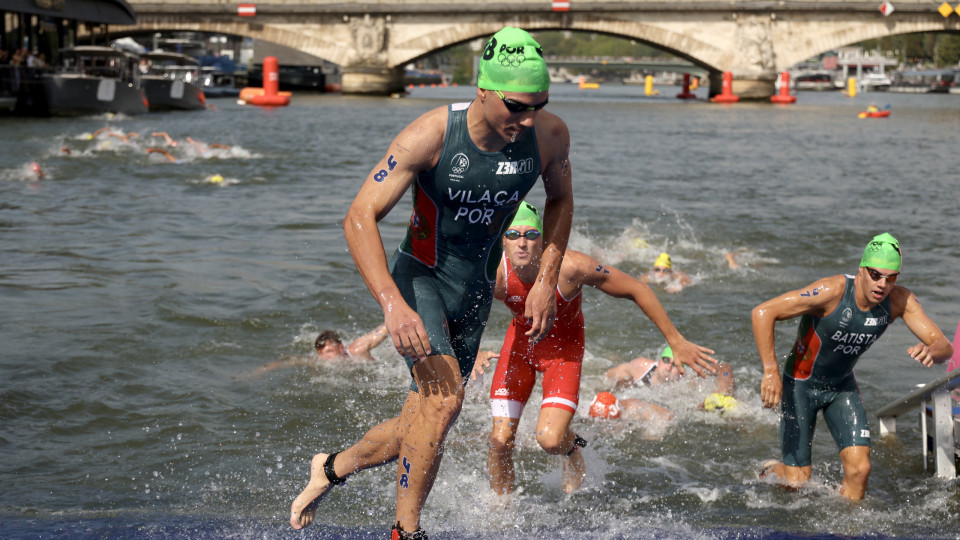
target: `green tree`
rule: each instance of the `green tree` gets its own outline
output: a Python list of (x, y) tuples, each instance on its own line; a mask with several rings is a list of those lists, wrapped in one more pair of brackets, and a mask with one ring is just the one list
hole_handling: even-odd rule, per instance
[(886, 51), (896, 51), (901, 62), (908, 64), (934, 64), (938, 67), (956, 65), (960, 59), (960, 35), (949, 33), (942, 33), (928, 32), (924, 33), (903, 34), (865, 41), (857, 44), (869, 50), (878, 49)]

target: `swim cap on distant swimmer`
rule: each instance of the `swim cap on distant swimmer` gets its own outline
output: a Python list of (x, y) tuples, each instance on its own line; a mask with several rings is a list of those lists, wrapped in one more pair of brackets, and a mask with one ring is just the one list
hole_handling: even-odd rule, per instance
[(548, 91), (550, 82), (549, 73), (542, 55), (542, 49), (529, 33), (519, 28), (505, 27), (490, 38), (483, 51), (479, 62), (478, 87), (482, 89), (512, 92), (532, 93)]
[(661, 359), (664, 358), (668, 358), (672, 360), (674, 357), (673, 351), (669, 345), (666, 345), (662, 350), (660, 355)]
[(510, 227), (527, 226), (533, 227), (542, 233), (543, 231), (543, 224), (542, 219), (536, 207), (529, 203), (523, 201), (520, 206), (510, 226)]
[(667, 252), (662, 252), (655, 260), (654, 267), (662, 267), (670, 269), (672, 268), (672, 264), (671, 259)]
[(901, 266), (902, 256), (898, 240), (888, 233), (883, 233), (873, 238), (865, 247), (861, 261), (859, 266), (899, 271)]
[(597, 394), (591, 403), (589, 410), (590, 416), (596, 418), (619, 418), (621, 413), (621, 408), (618, 400), (612, 393), (603, 391)]

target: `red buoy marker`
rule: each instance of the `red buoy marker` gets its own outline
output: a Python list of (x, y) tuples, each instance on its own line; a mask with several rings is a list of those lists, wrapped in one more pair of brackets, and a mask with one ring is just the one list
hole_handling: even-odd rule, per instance
[(780, 73), (780, 86), (778, 95), (771, 96), (771, 102), (781, 104), (792, 104), (797, 100), (796, 96), (790, 94), (789, 84), (790, 78), (789, 72), (784, 71)]
[(712, 102), (723, 103), (734, 103), (739, 101), (739, 96), (733, 94), (732, 89), (732, 82), (733, 76), (731, 71), (725, 71), (722, 76), (722, 85), (720, 94), (710, 99)]
[(277, 57), (272, 56), (268, 56), (264, 58), (262, 71), (263, 75), (263, 88), (248, 87), (241, 90), (240, 95), (240, 100), (246, 103), (262, 106), (287, 106), (290, 101), (290, 92), (279, 92), (279, 70)]

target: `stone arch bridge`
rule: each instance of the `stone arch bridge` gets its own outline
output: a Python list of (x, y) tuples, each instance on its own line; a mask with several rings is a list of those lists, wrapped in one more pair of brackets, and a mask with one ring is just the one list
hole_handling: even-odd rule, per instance
[(710, 73), (711, 95), (719, 93), (722, 71), (733, 72), (733, 92), (744, 98), (764, 99), (772, 95), (777, 74), (792, 65), (832, 49), (873, 38), (917, 32), (943, 31), (960, 32), (960, 8), (945, 15), (938, 11), (939, 2), (928, 0), (895, 0), (895, 12), (886, 16), (878, 10), (879, 0), (814, 1), (810, 0), (737, 1), (733, 0), (570, 0), (568, 11), (554, 11), (552, 0), (516, 0), (490, 4), (473, 0), (257, 0), (254, 16), (239, 16), (238, 3), (219, 0), (128, 0), (138, 17), (136, 26), (110, 26), (110, 33), (115, 36), (163, 30), (189, 30), (252, 37), (296, 49), (342, 66), (342, 86), (345, 93), (387, 94), (402, 90), (403, 66), (428, 54), (463, 42), (486, 37), (508, 24), (530, 30), (563, 30), (593, 32), (619, 36), (654, 46), (690, 61)]

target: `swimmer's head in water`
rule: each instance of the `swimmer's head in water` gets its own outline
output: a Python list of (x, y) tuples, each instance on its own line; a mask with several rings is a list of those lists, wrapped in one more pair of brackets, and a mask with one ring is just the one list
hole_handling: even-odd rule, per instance
[(550, 78), (540, 45), (528, 32), (518, 28), (504, 27), (490, 38), (482, 52), (479, 64), (478, 87), (485, 90), (509, 92), (532, 93), (543, 92), (549, 90)]
[(611, 418), (619, 418), (621, 414), (621, 408), (618, 400), (612, 393), (603, 391), (597, 394), (591, 403), (589, 413), (591, 417), (604, 419)]
[(900, 271), (902, 256), (898, 240), (888, 233), (884, 233), (874, 237), (867, 245), (864, 250), (860, 264), (861, 267), (869, 267), (889, 270)]
[(346, 350), (338, 333), (332, 330), (324, 330), (318, 336), (315, 341), (315, 349), (318, 356), (322, 359), (331, 359), (341, 357), (346, 355)]
[(511, 228), (522, 226), (527, 226), (532, 227), (541, 232), (543, 231), (543, 223), (538, 209), (524, 200), (521, 204), (510, 225)]
[(669, 272), (672, 268), (672, 263), (671, 258), (667, 252), (663, 252), (655, 259), (653, 268), (655, 272)]
[(35, 174), (39, 179), (45, 177), (45, 172), (39, 164), (33, 161), (30, 165), (31, 172)]
[(702, 410), (707, 411), (717, 411), (722, 412), (728, 410), (732, 410), (736, 408), (738, 404), (737, 400), (732, 396), (720, 393), (713, 393), (705, 399), (702, 405)]
[(661, 350), (660, 357), (662, 361), (670, 362), (674, 359), (674, 355), (672, 349), (668, 344)]

